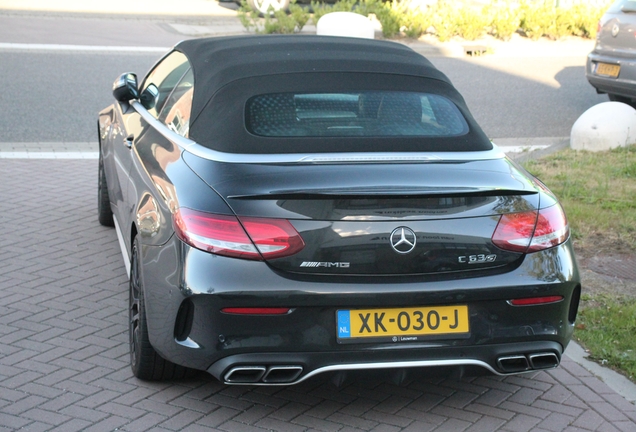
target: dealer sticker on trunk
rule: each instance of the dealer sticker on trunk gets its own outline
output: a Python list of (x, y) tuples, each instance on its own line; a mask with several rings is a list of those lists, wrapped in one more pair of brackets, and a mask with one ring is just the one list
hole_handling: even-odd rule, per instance
[(417, 341), (429, 336), (442, 335), (469, 335), (469, 322), (468, 307), (464, 305), (450, 306), (405, 308), (370, 309), (366, 310), (337, 310), (337, 333), (339, 342), (366, 341), (370, 342), (370, 338), (388, 339), (395, 342), (404, 341)]

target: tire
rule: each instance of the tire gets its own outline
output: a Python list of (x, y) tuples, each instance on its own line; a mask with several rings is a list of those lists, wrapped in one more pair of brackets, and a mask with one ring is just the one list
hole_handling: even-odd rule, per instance
[(282, 10), (287, 11), (290, 4), (290, 0), (247, 0), (248, 5), (261, 16), (270, 15), (275, 11)]
[(106, 179), (103, 164), (103, 159), (100, 148), (99, 158), (98, 175), (98, 189), (97, 193), (98, 203), (97, 207), (98, 213), (98, 220), (101, 225), (113, 228), (114, 224), (113, 214), (111, 209)]
[(129, 287), (129, 340), (131, 369), (135, 377), (143, 380), (154, 381), (177, 379), (189, 376), (193, 371), (164, 359), (157, 353), (150, 343), (149, 338), (145, 306), (145, 298), (140, 273), (139, 241), (136, 237), (133, 243)]

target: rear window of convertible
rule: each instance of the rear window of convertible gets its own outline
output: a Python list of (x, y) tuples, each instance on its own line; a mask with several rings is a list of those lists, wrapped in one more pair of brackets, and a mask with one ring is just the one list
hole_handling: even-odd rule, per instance
[(469, 131), (466, 121), (457, 107), (448, 99), (439, 95), (424, 93), (384, 91), (371, 91), (351, 93), (274, 93), (255, 96), (248, 100), (246, 106), (246, 128), (251, 134), (267, 137), (344, 137), (348, 136), (379, 137), (408, 136), (419, 137), (450, 137), (464, 135)]

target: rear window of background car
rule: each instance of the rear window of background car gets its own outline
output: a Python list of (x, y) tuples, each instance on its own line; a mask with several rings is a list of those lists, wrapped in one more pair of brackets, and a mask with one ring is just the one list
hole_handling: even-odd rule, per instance
[(621, 12), (624, 8), (631, 11), (636, 10), (636, 0), (617, 0), (608, 8), (607, 13), (616, 14)]
[(465, 135), (468, 131), (468, 125), (458, 108), (449, 100), (443, 96), (425, 93), (368, 91), (352, 93), (277, 93), (260, 95), (250, 98), (246, 105), (246, 126), (248, 131), (255, 135), (269, 137), (307, 137), (342, 136), (393, 137), (397, 136), (446, 137)]

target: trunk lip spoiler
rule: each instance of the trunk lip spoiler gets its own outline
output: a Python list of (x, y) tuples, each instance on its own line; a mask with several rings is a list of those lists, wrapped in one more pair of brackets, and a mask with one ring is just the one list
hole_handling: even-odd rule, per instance
[(314, 199), (318, 200), (329, 199), (347, 199), (384, 198), (388, 199), (397, 198), (421, 198), (454, 197), (458, 198), (465, 197), (515, 196), (525, 196), (539, 194), (537, 190), (483, 188), (402, 188), (380, 189), (359, 189), (351, 188), (346, 190), (332, 189), (277, 190), (266, 193), (228, 195), (227, 199), (250, 200), (304, 199)]

